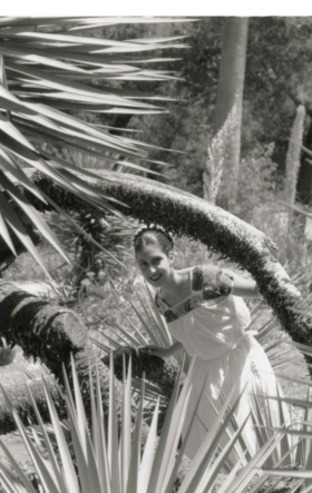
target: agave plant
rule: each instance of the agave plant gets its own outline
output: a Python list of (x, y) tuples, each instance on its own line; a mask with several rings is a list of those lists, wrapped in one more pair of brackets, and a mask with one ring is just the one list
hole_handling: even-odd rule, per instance
[[(28, 431), (21, 422), (15, 410), (11, 409), (32, 461), (37, 476), (38, 488), (41, 493), (132, 493), (171, 493), (174, 489), (180, 493), (211, 493), (218, 486), (218, 492), (227, 493), (234, 492), (241, 493), (253, 479), (252, 493), (264, 483), (269, 473), (259, 474), (261, 467), (285, 435), (285, 430), (280, 431), (260, 448), (256, 456), (246, 461), (247, 448), (242, 439), (242, 431), (244, 424), (234, 430), (231, 426), (234, 417), (235, 404), (231, 410), (226, 400), (206, 438), (193, 460), (185, 469), (182, 476), (180, 471), (187, 441), (190, 435), (192, 423), (185, 430), (184, 419), (190, 397), (193, 363), (180, 392), (181, 372), (174, 389), (160, 436), (156, 435), (159, 401), (155, 407), (151, 425), (145, 438), (143, 436), (145, 396), (143, 382), (140, 392), (140, 401), (136, 409), (136, 417), (132, 424), (131, 361), (128, 370), (124, 369), (122, 413), (118, 422), (115, 405), (113, 366), (111, 367), (109, 407), (108, 417), (104, 416), (100, 383), (98, 374), (90, 387), (92, 404), (91, 423), (87, 419), (75, 367), (72, 362), (72, 372), (74, 384), (74, 396), (71, 391), (65, 374), (68, 421), (61, 425), (48, 389), (45, 384), (46, 398), (50, 413), (54, 439), (47, 432), (30, 391), (29, 390), (39, 426)], [(15, 471), (1, 464), (0, 469), (1, 484), (4, 491), (10, 493), (24, 492), (35, 493), (36, 489), (0, 439), (0, 444)], [(220, 474), (235, 448), (237, 456), (236, 463), (220, 484)], [(224, 434), (228, 434), (228, 444), (221, 449), (220, 443)], [(44, 447), (44, 455), (39, 450), (39, 446)], [(182, 433), (184, 438), (179, 446)], [(302, 479), (295, 484), (302, 483)]]
[(113, 210), (112, 200), (86, 183), (82, 177), (92, 176), (92, 172), (77, 166), (72, 160), (63, 158), (51, 152), (51, 148), (64, 148), (98, 158), (124, 166), (128, 169), (143, 170), (142, 161), (148, 158), (148, 145), (123, 136), (112, 135), (110, 129), (86, 122), (76, 115), (85, 111), (108, 114), (146, 114), (162, 112), (165, 98), (116, 87), (116, 81), (165, 81), (173, 78), (172, 74), (154, 68), (154, 61), (167, 61), (166, 57), (158, 53), (173, 47), (183, 47), (180, 38), (161, 38), (115, 41), (99, 37), (99, 30), (118, 23), (150, 23), (179, 21), (184, 19), (131, 18), (127, 19), (78, 17), (48, 18), (1, 17), (0, 23), (0, 181), (2, 188), (0, 195), (0, 234), (12, 253), (16, 255), (16, 243), (11, 236), (12, 230), (21, 244), (43, 265), (21, 219), (21, 211), (55, 247), (63, 256), (67, 257), (59, 243), (35, 209), (25, 198), (15, 184), (15, 179), (43, 203), (51, 203), (46, 195), (31, 182), (24, 170), (25, 166), (36, 169), (79, 197), (104, 210)]

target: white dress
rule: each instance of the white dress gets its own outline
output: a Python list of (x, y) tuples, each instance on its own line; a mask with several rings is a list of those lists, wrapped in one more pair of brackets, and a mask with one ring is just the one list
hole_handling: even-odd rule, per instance
[[(186, 427), (206, 377), (206, 387), (201, 400), (185, 453), (189, 458), (193, 458), (216, 416), (216, 409), (220, 408), (222, 399), (235, 387), (235, 391), (231, 403), (235, 402), (240, 393), (245, 389), (235, 413), (237, 424), (241, 425), (252, 409), (256, 410), (253, 394), (270, 396), (283, 395), (269, 361), (263, 349), (251, 333), (245, 332), (250, 323), (250, 313), (243, 299), (230, 294), (233, 283), (232, 277), (213, 265), (195, 266), (190, 272), (191, 296), (178, 305), (170, 306), (157, 292), (155, 300), (157, 307), (166, 320), (170, 332), (176, 341), (180, 341), (190, 356), (196, 356), (193, 377), (193, 388), (186, 423)], [(270, 427), (281, 427), (278, 400), (260, 398), (260, 406), (264, 421)], [(258, 449), (258, 441), (252, 419), (249, 418), (243, 432), (243, 437), (250, 451), (253, 455)], [(283, 408), (286, 414), (288, 409), (284, 403)], [(269, 419), (273, 415), (274, 423)], [(272, 412), (267, 412), (268, 405)]]

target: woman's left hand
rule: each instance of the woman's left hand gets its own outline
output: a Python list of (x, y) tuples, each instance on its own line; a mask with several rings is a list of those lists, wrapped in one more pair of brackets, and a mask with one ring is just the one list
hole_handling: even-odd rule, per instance
[(163, 358), (169, 357), (170, 355), (170, 348), (165, 348), (155, 345), (148, 345), (146, 346), (142, 346), (138, 348), (139, 353), (144, 353), (151, 356), (157, 356)]

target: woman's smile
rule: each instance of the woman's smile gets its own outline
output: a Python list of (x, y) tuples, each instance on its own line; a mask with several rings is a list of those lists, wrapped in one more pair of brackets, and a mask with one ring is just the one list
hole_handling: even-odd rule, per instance
[(151, 281), (156, 282), (161, 278), (162, 274), (152, 274), (154, 275), (150, 275), (149, 278)]

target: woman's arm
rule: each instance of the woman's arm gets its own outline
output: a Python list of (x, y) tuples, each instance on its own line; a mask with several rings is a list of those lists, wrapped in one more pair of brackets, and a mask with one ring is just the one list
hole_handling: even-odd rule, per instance
[(172, 355), (183, 347), (182, 343), (181, 343), (177, 341), (173, 345), (168, 348), (164, 348), (154, 345), (142, 346), (144, 347), (139, 348), (139, 352), (144, 352), (150, 355), (157, 356), (164, 358), (166, 358), (172, 356)]

